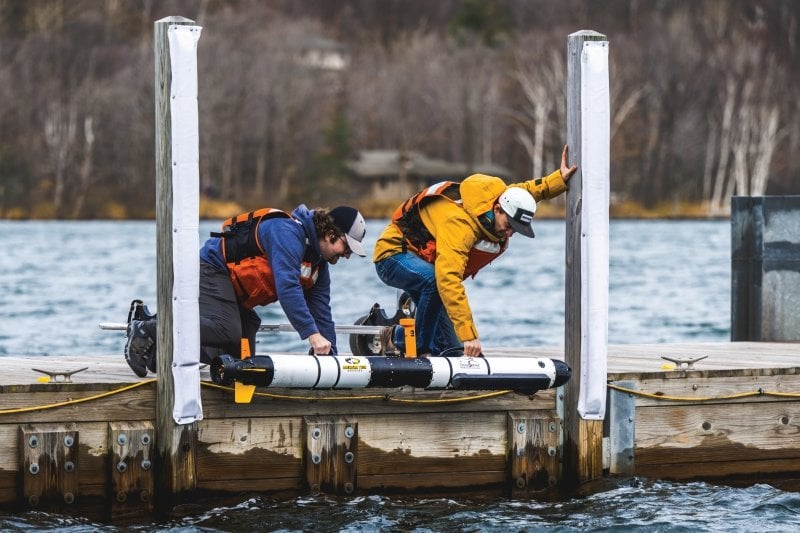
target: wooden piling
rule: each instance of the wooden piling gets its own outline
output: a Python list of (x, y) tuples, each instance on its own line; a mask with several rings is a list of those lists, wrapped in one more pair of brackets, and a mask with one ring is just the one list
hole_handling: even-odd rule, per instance
[(581, 391), (582, 374), (590, 369), (581, 368), (581, 350), (584, 332), (582, 326), (582, 291), (585, 285), (582, 279), (582, 223), (584, 195), (582, 188), (582, 157), (584, 149), (582, 145), (582, 117), (585, 103), (581, 98), (581, 57), (585, 41), (607, 41), (606, 36), (593, 31), (580, 31), (570, 35), (568, 41), (568, 93), (567, 112), (568, 124), (567, 139), (570, 163), (578, 165), (578, 171), (570, 178), (567, 198), (566, 231), (565, 362), (572, 368), (573, 378), (564, 386), (564, 484), (579, 483), (598, 478), (602, 475), (602, 420), (586, 420), (578, 414), (578, 404)]
[(157, 288), (158, 310), (156, 431), (157, 454), (159, 481), (156, 487), (164, 493), (158, 496), (160, 501), (170, 500), (171, 496), (196, 488), (196, 423), (178, 424), (173, 420), (173, 408), (175, 400), (175, 382), (172, 371), (173, 361), (173, 287), (174, 283), (173, 246), (173, 173), (171, 95), (172, 77), (168, 30), (171, 25), (194, 25), (194, 21), (183, 17), (167, 17), (154, 23), (155, 78), (155, 121), (157, 252)]

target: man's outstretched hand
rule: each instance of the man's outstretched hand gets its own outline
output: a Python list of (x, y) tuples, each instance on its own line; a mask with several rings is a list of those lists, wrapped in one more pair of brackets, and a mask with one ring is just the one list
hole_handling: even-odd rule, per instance
[(577, 165), (568, 166), (568, 147), (569, 146), (565, 145), (562, 154), (562, 158), (561, 165), (560, 169), (562, 177), (564, 181), (568, 181), (571, 176), (575, 173), (577, 169)]

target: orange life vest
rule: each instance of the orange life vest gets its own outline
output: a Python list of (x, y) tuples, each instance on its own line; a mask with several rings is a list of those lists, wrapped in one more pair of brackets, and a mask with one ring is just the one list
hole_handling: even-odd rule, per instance
[[(275, 218), (288, 218), (295, 220), (286, 212), (271, 208), (264, 208), (239, 215), (225, 221), (222, 226), (222, 233), (213, 235), (221, 237), (223, 256), (226, 262), (238, 301), (243, 307), (252, 308), (258, 305), (265, 305), (277, 301), (274, 277), (271, 265), (258, 238), (258, 227), (261, 222)], [(300, 267), (300, 284), (305, 289), (311, 288), (317, 280), (319, 267), (312, 264), (308, 258), (309, 246)]]
[[(444, 181), (424, 189), (407, 200), (396, 209), (392, 216), (392, 221), (403, 233), (404, 240), (403, 247), (412, 251), (429, 263), (434, 263), (436, 259), (436, 242), (432, 235), (424, 225), (421, 218), (420, 209), (435, 198), (444, 198), (461, 206), (460, 182)], [(498, 243), (481, 239), (474, 244), (469, 253), (462, 279), (476, 275), (478, 271), (500, 256), (507, 248), (508, 243), (507, 238)]]

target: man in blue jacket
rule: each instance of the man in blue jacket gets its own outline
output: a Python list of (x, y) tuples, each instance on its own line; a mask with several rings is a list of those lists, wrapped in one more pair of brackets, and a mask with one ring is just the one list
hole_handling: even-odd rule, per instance
[[(353, 253), (365, 257), (362, 243), (366, 229), (364, 218), (355, 208), (341, 205), (329, 211), (322, 209), (310, 210), (301, 204), (290, 215), (280, 210), (267, 208), (240, 215), (225, 222), (221, 233), (213, 233), (200, 250), (200, 274), (199, 293), (201, 362), (208, 363), (221, 352), (241, 357), (241, 339), (248, 339), (251, 353), (255, 353), (255, 337), (261, 321), (253, 307), (279, 302), (289, 321), (302, 339), (308, 339), (312, 353), (321, 355), (337, 353), (335, 329), (331, 314), (329, 264), (335, 264), (340, 257), (348, 258)], [(133, 310), (129, 321), (125, 357), (132, 370), (140, 377), (146, 376), (148, 370), (155, 371), (156, 319), (142, 310)]]

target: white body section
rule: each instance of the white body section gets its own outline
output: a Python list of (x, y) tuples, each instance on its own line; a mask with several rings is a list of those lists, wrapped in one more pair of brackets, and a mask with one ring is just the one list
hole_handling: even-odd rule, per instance
[(270, 355), (274, 369), (274, 376), (270, 387), (305, 388), (365, 388), (369, 383), (372, 372), (368, 359), (363, 357), (345, 356), (281, 355)]
[(372, 371), (369, 360), (365, 357), (349, 356), (336, 356), (339, 366), (340, 371), (339, 388), (362, 388), (367, 387), (372, 375)]
[[(316, 387), (321, 388), (333, 388), (336, 384), (339, 378), (339, 362), (333, 357), (317, 357), (320, 369), (320, 380)], [(274, 362), (275, 356), (274, 355), (273, 360)]]
[(432, 357), (430, 360), (433, 371), (432, 379), (429, 387), (434, 388), (447, 388), (452, 378), (452, 366), (451, 359), (456, 359), (458, 358), (436, 357)]
[(490, 358), (488, 362), (490, 366), (490, 375), (503, 374), (514, 374), (529, 375), (540, 374), (547, 375), (550, 379), (549, 387), (554, 385), (556, 374), (556, 370), (552, 359), (546, 358), (519, 358), (499, 357), (497, 358)]
[(581, 299), (581, 382), (577, 408), (581, 418), (603, 420), (605, 413), (607, 366), (608, 313), (609, 261), (610, 134), (610, 112), (608, 50), (608, 41), (588, 41), (583, 44), (581, 63), (581, 128), (582, 160), (578, 163), (582, 170)]
[(429, 388), (446, 388), (450, 386), (453, 375), (458, 374), (483, 375), (489, 375), (489, 368), (485, 358), (455, 357), (431, 357), (430, 359), (433, 369), (433, 377)]
[(489, 375), (490, 373), (489, 366), (485, 358), (475, 357), (460, 357), (456, 358), (446, 358), (449, 362), (451, 369), (451, 373), (450, 380), (452, 376), (457, 374), (478, 375)]
[[(310, 388), (316, 386), (320, 378), (320, 366), (315, 356), (297, 355), (290, 356), (270, 356), (273, 361), (274, 367), (274, 376), (271, 386), (293, 388)], [(335, 370), (328, 368), (326, 374), (330, 376), (335, 376)]]
[[(369, 358), (348, 355), (332, 356), (297, 355), (281, 354), (268, 356), (272, 360), (274, 375), (269, 387), (331, 389), (329, 388), (355, 389), (368, 387), (373, 373)], [(427, 388), (450, 388), (453, 376), (457, 374), (482, 375), (513, 374), (522, 376), (545, 375), (550, 379), (550, 387), (555, 383), (556, 371), (553, 361), (548, 358), (495, 357), (489, 358), (447, 357), (430, 357), (429, 361), (432, 369), (432, 378)], [(402, 368), (395, 368), (391, 370), (398, 377), (402, 375)]]

